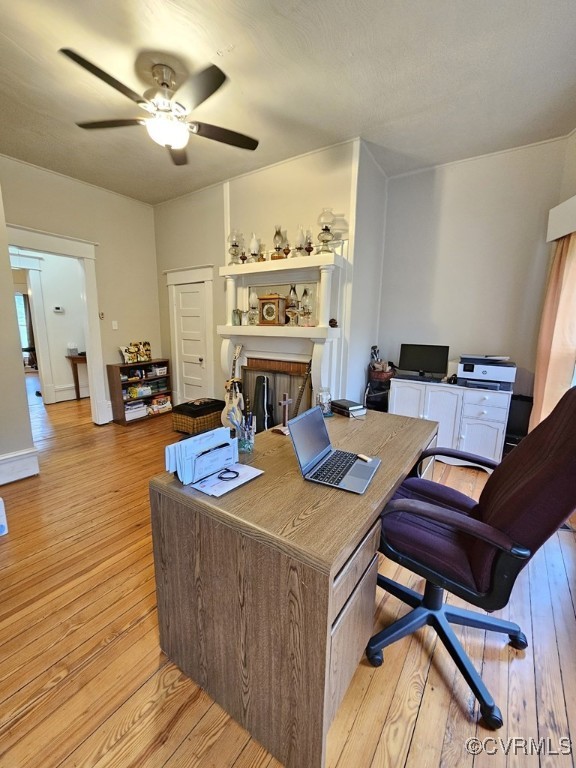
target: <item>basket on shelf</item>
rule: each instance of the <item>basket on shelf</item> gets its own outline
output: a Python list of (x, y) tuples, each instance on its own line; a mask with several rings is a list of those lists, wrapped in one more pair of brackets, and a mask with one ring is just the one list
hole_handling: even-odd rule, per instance
[(369, 368), (369, 377), (371, 380), (384, 381), (389, 381), (395, 374), (395, 370), (384, 371), (380, 370), (376, 370)]

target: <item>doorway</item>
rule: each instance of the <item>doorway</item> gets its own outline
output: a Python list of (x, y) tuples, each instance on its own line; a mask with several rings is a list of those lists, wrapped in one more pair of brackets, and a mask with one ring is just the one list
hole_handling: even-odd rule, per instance
[[(7, 228), (11, 266), (28, 269), (29, 284), (31, 294), (41, 300), (43, 295), (40, 262), (43, 253), (75, 259), (80, 271), (82, 290), (82, 299), (85, 309), (84, 329), (88, 380), (92, 421), (96, 424), (104, 424), (111, 421), (111, 409), (106, 393), (98, 311), (95, 265), (96, 245), (88, 242), (23, 228), (8, 224)], [(36, 352), (43, 393), (48, 382), (53, 380), (50, 356), (44, 352), (50, 349), (44, 325), (36, 319), (35, 325), (36, 337)], [(33, 313), (38, 302), (32, 302)]]
[(29, 298), (28, 269), (12, 269), (12, 274), (14, 286), (14, 292), (16, 311), (22, 351), (22, 362), (24, 367), (26, 395), (29, 409), (42, 403), (41, 385), (36, 356), (34, 327), (32, 320), (32, 315)]
[[(37, 279), (30, 279), (30, 269), (12, 269), (15, 292), (15, 300), (25, 371), (36, 371), (41, 381), (39, 389), (46, 405), (90, 396), (85, 365), (78, 366), (79, 375), (74, 377), (75, 370), (66, 358), (71, 347), (77, 350), (85, 350), (86, 305), (83, 300), (84, 288), (78, 259), (43, 252), (36, 260), (37, 266)], [(40, 284), (41, 292), (33, 288), (34, 283)], [(35, 333), (35, 328), (42, 328), (42, 334)], [(43, 365), (38, 366), (38, 360), (42, 361)], [(79, 384), (77, 389), (76, 378)]]
[(213, 325), (213, 268), (209, 266), (177, 270), (166, 273), (169, 301), (173, 386), (173, 399), (175, 405), (202, 397), (212, 396), (214, 385), (214, 359), (212, 329)]

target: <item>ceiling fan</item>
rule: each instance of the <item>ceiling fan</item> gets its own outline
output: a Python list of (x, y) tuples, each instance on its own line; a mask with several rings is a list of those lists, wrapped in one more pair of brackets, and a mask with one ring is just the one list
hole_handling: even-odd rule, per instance
[(149, 135), (156, 143), (167, 148), (175, 165), (183, 165), (187, 163), (186, 147), (191, 133), (244, 149), (255, 150), (259, 141), (246, 135), (206, 123), (190, 120), (190, 112), (218, 90), (226, 80), (226, 76), (215, 64), (190, 77), (177, 88), (174, 70), (170, 66), (158, 63), (152, 66), (151, 74), (156, 86), (140, 95), (71, 49), (61, 48), (60, 52), (131, 100), (149, 114), (145, 117), (77, 123), (83, 129), (104, 129), (139, 125), (145, 127)]

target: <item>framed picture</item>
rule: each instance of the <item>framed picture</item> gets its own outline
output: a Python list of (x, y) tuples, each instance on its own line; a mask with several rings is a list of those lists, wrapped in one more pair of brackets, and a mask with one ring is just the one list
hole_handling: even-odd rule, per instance
[(142, 342), (132, 342), (127, 346), (119, 348), (123, 358), (124, 363), (129, 363), (146, 362), (152, 359), (150, 343), (146, 341)]

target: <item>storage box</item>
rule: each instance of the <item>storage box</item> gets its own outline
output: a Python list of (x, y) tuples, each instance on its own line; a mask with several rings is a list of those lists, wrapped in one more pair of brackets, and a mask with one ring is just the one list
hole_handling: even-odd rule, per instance
[(140, 403), (139, 407), (133, 408), (125, 408), (125, 420), (130, 421), (145, 417), (147, 414), (147, 409), (145, 403)]
[(180, 404), (172, 409), (173, 430), (193, 435), (210, 430), (221, 426), (221, 414), (225, 406), (225, 402), (220, 400), (209, 398), (202, 398), (186, 403)]

